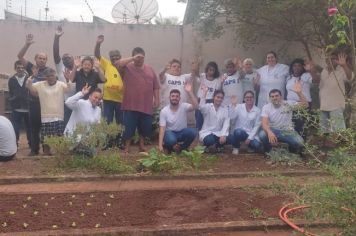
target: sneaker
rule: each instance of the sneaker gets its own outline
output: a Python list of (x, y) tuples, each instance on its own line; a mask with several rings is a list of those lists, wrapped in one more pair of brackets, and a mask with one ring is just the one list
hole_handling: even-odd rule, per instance
[(232, 153), (234, 155), (238, 155), (239, 153), (239, 149), (237, 148), (233, 148)]
[(217, 151), (216, 145), (212, 145), (210, 146), (205, 148), (204, 152), (207, 153), (216, 153)]

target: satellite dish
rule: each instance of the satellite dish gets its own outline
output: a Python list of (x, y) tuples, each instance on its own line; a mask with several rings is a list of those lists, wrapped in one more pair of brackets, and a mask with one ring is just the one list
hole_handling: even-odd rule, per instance
[(136, 24), (137, 23), (146, 23), (150, 21), (154, 17), (155, 17), (158, 11), (158, 4), (156, 0), (120, 0), (113, 8), (112, 12), (112, 16), (114, 20), (118, 23)]

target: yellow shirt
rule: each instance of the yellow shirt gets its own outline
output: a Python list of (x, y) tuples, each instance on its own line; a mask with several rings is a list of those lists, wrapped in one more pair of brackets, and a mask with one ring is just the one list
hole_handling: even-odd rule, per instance
[(106, 81), (103, 88), (103, 94), (104, 92), (103, 98), (104, 100), (108, 100), (121, 103), (123, 99), (123, 84), (121, 76), (118, 71), (116, 67), (112, 65), (111, 61), (103, 57), (101, 57), (100, 62), (101, 68), (103, 69), (106, 80)]

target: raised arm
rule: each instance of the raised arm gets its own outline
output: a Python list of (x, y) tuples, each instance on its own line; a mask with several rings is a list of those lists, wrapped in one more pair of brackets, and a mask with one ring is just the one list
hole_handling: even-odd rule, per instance
[(75, 110), (76, 109), (78, 105), (78, 101), (89, 93), (91, 86), (88, 86), (88, 84), (86, 84), (81, 91), (70, 97), (65, 101), (65, 103), (71, 110)]
[(53, 52), (54, 60), (55, 64), (59, 64), (61, 60), (59, 49), (59, 44), (60, 38), (63, 34), (64, 33), (61, 26), (58, 26), (55, 32), (55, 34), (53, 46)]
[(352, 78), (352, 71), (347, 62), (347, 55), (345, 53), (341, 53), (339, 54), (338, 55), (338, 65), (340, 65), (343, 69), (345, 73), (348, 80), (351, 80)]
[(198, 101), (193, 92), (192, 83), (193, 82), (187, 81), (185, 84), (184, 88), (188, 95), (191, 100), (192, 104), (192, 106), (190, 110), (194, 110), (198, 108), (199, 104)]
[(160, 83), (164, 83), (164, 82), (166, 79), (166, 74), (165, 76), (166, 72), (170, 69), (170, 65), (169, 62), (159, 74), (159, 77)]
[(302, 92), (302, 85), (300, 80), (298, 80), (294, 85), (292, 91), (293, 91), (298, 95), (300, 102), (299, 100), (298, 105), (305, 107), (309, 106), (308, 105), (308, 102), (306, 98)]
[(81, 60), (79, 56), (75, 56), (74, 58), (74, 62), (73, 69), (70, 71), (69, 72), (67, 76), (69, 81), (73, 82), (75, 80), (75, 76), (77, 71), (81, 66)]
[(28, 62), (24, 57), (27, 51), (31, 45), (32, 44), (34, 43), (34, 39), (33, 41), (34, 36), (31, 34), (27, 34), (26, 37), (25, 43), (23, 47), (20, 50), (17, 56), (20, 61), (21, 59), (22, 64), (26, 67)]
[(35, 75), (32, 75), (32, 76), (28, 78), (26, 82), (26, 86), (30, 92), (32, 96), (33, 95), (34, 96), (38, 96), (38, 93), (36, 89), (34, 88), (33, 83), (33, 76)]
[(99, 60), (101, 59), (101, 54), (100, 49), (101, 45), (104, 41), (104, 35), (99, 35), (97, 38), (96, 44), (95, 46), (94, 53), (95, 57)]
[(139, 58), (140, 57), (144, 58), (145, 56), (142, 54), (136, 54), (135, 56), (126, 58), (121, 58), (123, 59), (118, 60), (114, 63), (116, 67), (120, 68), (125, 67), (130, 63), (134, 61), (135, 58)]
[(98, 73), (99, 77), (102, 82), (106, 82), (105, 74), (104, 73), (100, 65), (100, 63), (98, 59), (95, 59), (94, 62), (94, 67), (95, 69)]

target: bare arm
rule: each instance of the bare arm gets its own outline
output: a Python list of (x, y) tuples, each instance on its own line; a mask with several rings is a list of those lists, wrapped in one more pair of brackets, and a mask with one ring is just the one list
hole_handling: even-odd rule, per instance
[(94, 66), (96, 70), (98, 73), (99, 77), (102, 82), (106, 82), (106, 80), (103, 70), (101, 68), (100, 63), (97, 58), (94, 63)]
[(270, 143), (273, 144), (278, 142), (277, 138), (270, 128), (268, 117), (262, 117), (262, 129), (264, 130), (268, 137)]
[(140, 54), (136, 54), (135, 56), (126, 58), (123, 58), (119, 60), (114, 63), (116, 67), (121, 68), (126, 67), (129, 63), (133, 62), (135, 58), (142, 57), (144, 58), (144, 55)]
[(190, 110), (194, 110), (198, 108), (199, 104), (198, 101), (193, 92), (192, 83), (190, 82), (186, 82), (184, 87), (188, 95), (191, 100), (192, 104), (192, 106)]
[(166, 79), (166, 74), (165, 76), (166, 72), (170, 69), (170, 64), (167, 64), (165, 67), (159, 74), (160, 83), (163, 83)]
[(23, 65), (26, 67), (28, 62), (24, 57), (27, 51), (31, 45), (32, 44), (34, 43), (33, 39), (33, 35), (32, 34), (28, 34), (27, 36), (26, 34), (26, 39), (25, 44), (20, 50), (17, 56), (20, 61), (22, 61)]
[(154, 89), (153, 94), (154, 98), (153, 96), (154, 102), (154, 108), (158, 108), (160, 103), (159, 93), (159, 89)]
[(96, 58), (100, 60), (101, 58), (101, 53), (100, 51), (101, 43), (103, 43), (104, 39), (104, 35), (100, 35), (97, 37), (96, 46), (95, 44), (94, 54)]
[(338, 63), (343, 69), (345, 73), (348, 80), (351, 80), (352, 78), (352, 71), (347, 62), (347, 55), (344, 53), (340, 53), (338, 56)]
[(159, 129), (159, 136), (158, 145), (159, 151), (163, 151), (163, 140), (166, 127), (164, 126), (160, 126)]
[(30, 92), (32, 94), (30, 95), (37, 96), (38, 96), (38, 94), (37, 90), (33, 87), (33, 82), (32, 84), (33, 80), (33, 76), (32, 76), (28, 78), (26, 82), (26, 86)]
[(80, 69), (81, 64), (81, 60), (79, 56), (75, 56), (74, 61), (73, 69), (69, 72), (68, 76), (68, 80), (72, 82), (75, 80), (75, 76), (78, 69), (79, 67)]
[(54, 60), (55, 64), (59, 64), (61, 60), (60, 54), (59, 51), (59, 42), (60, 38), (63, 34), (64, 32), (62, 31), (62, 27), (60, 26), (58, 26), (56, 30), (54, 39), (53, 48), (53, 52)]

